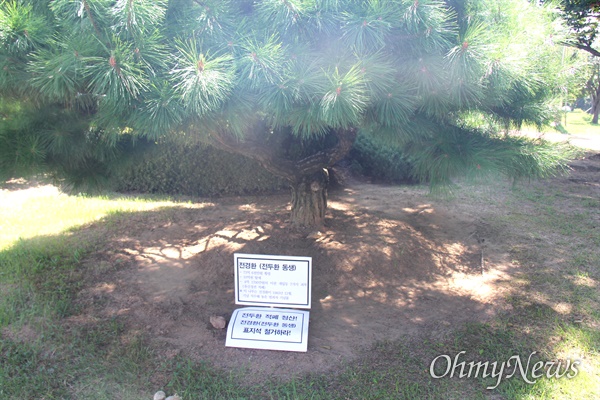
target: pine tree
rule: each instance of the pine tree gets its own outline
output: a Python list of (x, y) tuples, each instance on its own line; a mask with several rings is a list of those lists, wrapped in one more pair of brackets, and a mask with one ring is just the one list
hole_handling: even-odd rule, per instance
[(456, 174), (478, 174), (496, 170), (513, 177), (548, 175), (562, 165), (560, 157), (542, 157), (528, 141), (496, 136), (468, 122), (481, 118), (496, 121), (507, 129), (527, 122), (541, 125), (549, 118), (544, 103), (552, 94), (542, 80), (544, 68), (540, 55), (551, 46), (546, 40), (552, 33), (541, 9), (518, 0), (487, 1), (389, 0), (5, 0), (0, 7), (0, 94), (41, 105), (58, 105), (85, 122), (87, 131), (109, 143), (127, 134), (156, 139), (169, 135), (197, 138), (225, 150), (253, 158), (272, 173), (288, 180), (292, 189), (292, 223), (298, 226), (321, 226), (327, 206), (327, 169), (348, 153), (359, 131), (410, 153), (419, 177), (433, 184), (445, 184)]

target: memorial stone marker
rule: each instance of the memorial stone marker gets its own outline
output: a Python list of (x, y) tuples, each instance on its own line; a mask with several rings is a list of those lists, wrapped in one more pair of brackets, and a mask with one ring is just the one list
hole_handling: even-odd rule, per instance
[(307, 346), (309, 319), (309, 311), (285, 308), (266, 308), (270, 307), (289, 307), (311, 309), (311, 288), (312, 258), (306, 257), (242, 254), (235, 253), (234, 257), (235, 299), (236, 304), (251, 305), (264, 307), (248, 307), (234, 310), (227, 331), (226, 346), (233, 347), (306, 352)]

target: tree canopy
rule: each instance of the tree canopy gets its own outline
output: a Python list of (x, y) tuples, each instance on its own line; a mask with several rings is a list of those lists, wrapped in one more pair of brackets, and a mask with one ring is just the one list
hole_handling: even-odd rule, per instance
[(587, 52), (596, 57), (600, 57), (600, 51), (596, 42), (598, 33), (598, 25), (600, 14), (600, 1), (594, 0), (562, 0), (562, 12), (566, 23), (571, 30), (571, 36), (568, 41), (569, 44), (575, 47)]
[(445, 184), (455, 175), (499, 171), (511, 177), (544, 176), (560, 165), (560, 158), (540, 157), (532, 143), (519, 139), (495, 136), (490, 130), (481, 129), (481, 121), (496, 122), (506, 129), (526, 123), (541, 125), (550, 119), (546, 102), (556, 93), (544, 81), (558, 72), (555, 61), (557, 31), (552, 27), (551, 13), (520, 0), (398, 0), (52, 0), (5, 0), (0, 5), (0, 93), (5, 97), (59, 110), (63, 117), (47, 129), (46, 148), (72, 145), (76, 140), (115, 144), (124, 137), (144, 137), (157, 140), (166, 135), (198, 138), (223, 149), (252, 157), (273, 173), (288, 180), (293, 188), (292, 221), (299, 225), (319, 225), (323, 221), (326, 204), (326, 169), (348, 153), (357, 134), (367, 134), (410, 153), (418, 177), (434, 184)]
[(569, 34), (565, 43), (570, 46), (588, 53), (588, 67), (583, 69), (587, 74), (584, 86), (584, 90), (589, 94), (591, 101), (591, 106), (590, 111), (592, 115), (592, 123), (597, 125), (600, 112), (600, 85), (598, 65), (600, 56), (600, 49), (598, 41), (598, 27), (600, 15), (600, 2), (589, 0), (563, 0), (561, 3), (561, 13), (569, 30)]

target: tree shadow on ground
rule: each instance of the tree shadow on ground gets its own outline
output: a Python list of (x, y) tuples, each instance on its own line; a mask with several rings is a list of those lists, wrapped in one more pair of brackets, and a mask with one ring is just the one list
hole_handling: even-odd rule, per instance
[[(181, 206), (155, 211), (118, 213), (73, 234), (100, 238), (98, 247), (80, 266), (85, 272), (85, 283), (75, 299), (79, 312), (65, 319), (65, 323), (83, 326), (118, 319), (126, 328), (124, 333), (144, 334), (161, 355), (169, 359), (182, 353), (196, 360), (207, 360), (225, 369), (246, 368), (267, 376), (288, 377), (311, 371), (325, 371), (353, 357), (379, 340), (392, 340), (409, 335), (431, 334), (443, 337), (463, 322), (486, 320), (494, 313), (493, 296), (483, 296), (462, 285), (468, 277), (473, 276), (472, 287), (491, 284), (478, 275), (479, 253), (469, 245), (437, 236), (437, 228), (425, 224), (394, 217), (376, 216), (364, 211), (331, 207), (327, 229), (315, 240), (288, 228), (287, 196), (231, 200), (198, 208)], [(209, 322), (210, 315), (230, 316), (234, 308), (233, 255), (237, 253), (308, 256), (313, 258), (313, 283), (308, 354), (224, 348), (225, 332), (214, 329)]]

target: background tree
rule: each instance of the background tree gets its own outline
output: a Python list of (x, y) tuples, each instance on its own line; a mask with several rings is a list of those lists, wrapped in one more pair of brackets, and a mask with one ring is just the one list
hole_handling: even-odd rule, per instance
[(600, 14), (600, 2), (591, 0), (562, 0), (562, 14), (566, 23), (570, 30), (570, 35), (567, 37), (566, 44), (586, 52), (589, 54), (588, 77), (583, 89), (590, 95), (591, 107), (589, 111), (592, 115), (592, 123), (597, 125), (600, 112), (600, 81), (598, 75), (598, 66), (600, 58), (600, 51), (598, 45), (598, 26)]
[(323, 223), (327, 201), (327, 169), (347, 154), (359, 132), (403, 149), (410, 156), (418, 177), (435, 185), (447, 184), (454, 175), (501, 172), (514, 178), (545, 176), (564, 165), (564, 159), (551, 152), (538, 152), (536, 145), (523, 139), (499, 137), (470, 123), (476, 116), (498, 121), (507, 129), (527, 122), (541, 125), (550, 119), (546, 102), (554, 94), (542, 79), (552, 73), (542, 57), (557, 49), (549, 38), (554, 34), (545, 9), (520, 1), (360, 0), (151, 0), (7, 0), (0, 5), (0, 91), (3, 97), (59, 113), (61, 123), (45, 128), (45, 149), (65, 149), (55, 154), (72, 154), (77, 163), (96, 170), (98, 159), (111, 160), (111, 152), (80, 152), (69, 148), (76, 138), (96, 144), (116, 144), (125, 137), (145, 137), (155, 141), (166, 134), (206, 141), (217, 147), (258, 160), (268, 171), (289, 181), (292, 191), (292, 223), (298, 226), (318, 226)]
[(591, 106), (590, 111), (592, 115), (592, 123), (597, 125), (600, 112), (600, 57), (591, 56), (589, 62), (587, 72), (588, 70), (588, 78), (585, 84), (585, 90), (590, 97)]
[(571, 30), (571, 34), (568, 43), (573, 46), (590, 54), (596, 57), (600, 57), (600, 51), (597, 47), (598, 23), (598, 19), (600, 16), (600, 1), (594, 0), (562, 0), (562, 13), (566, 23)]

